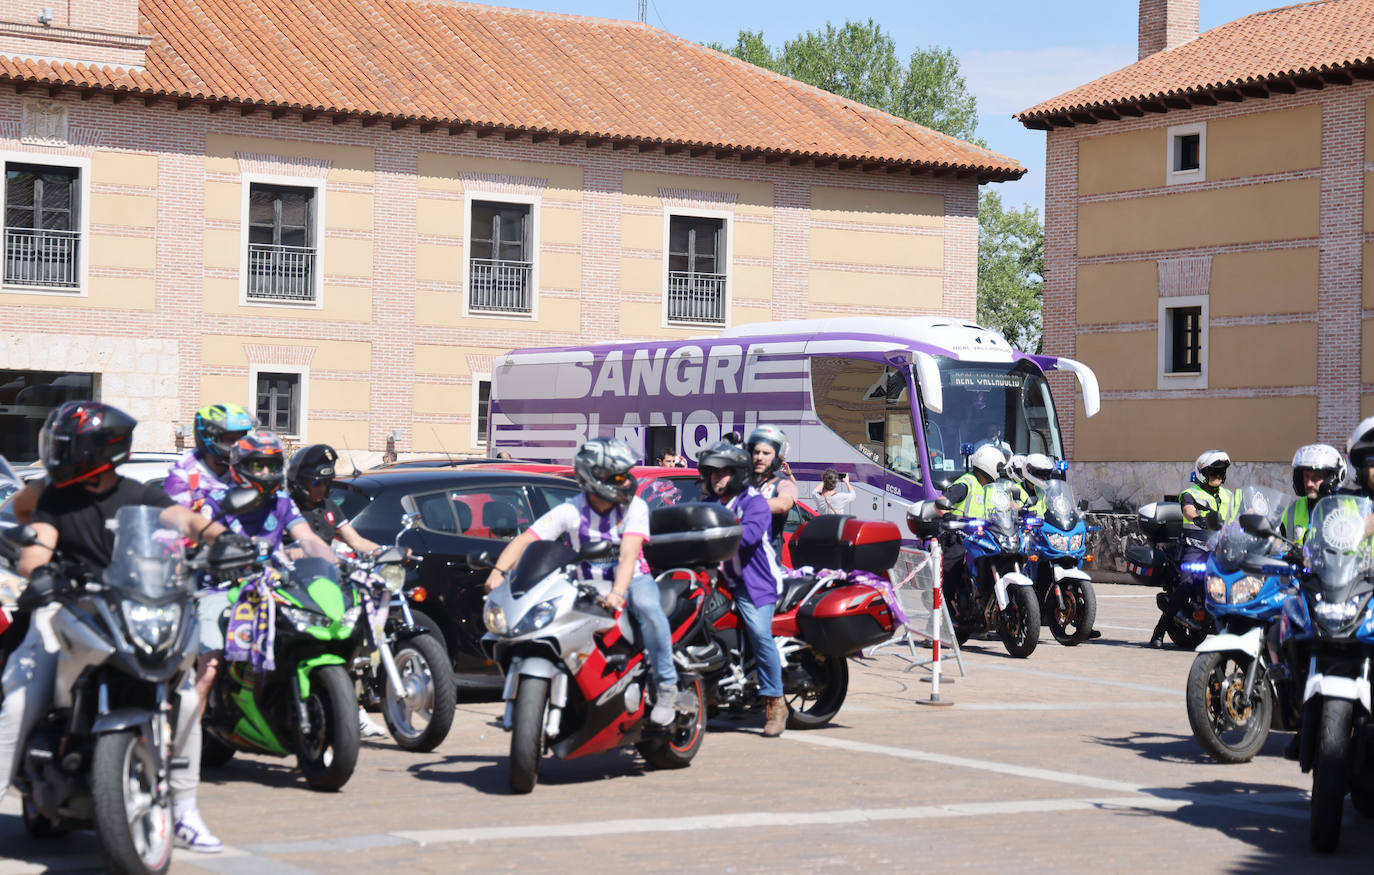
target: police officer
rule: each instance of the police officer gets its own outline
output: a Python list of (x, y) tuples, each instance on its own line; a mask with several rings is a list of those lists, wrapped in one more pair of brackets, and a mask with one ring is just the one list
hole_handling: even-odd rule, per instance
[(1222, 450), (1207, 450), (1196, 459), (1194, 472), (1190, 476), (1191, 483), (1180, 494), (1180, 501), (1185, 518), (1201, 527), (1218, 528), (1220, 523), (1230, 518), (1235, 513), (1237, 498), (1235, 492), (1224, 488), (1227, 470), (1231, 464), (1230, 457)]
[(1332, 494), (1343, 486), (1346, 481), (1346, 466), (1338, 450), (1326, 444), (1311, 444), (1300, 447), (1292, 459), (1292, 480), (1294, 493), (1297, 497), (1284, 511), (1280, 524), (1280, 534), (1292, 541), (1301, 543), (1306, 532), (1312, 510), (1319, 498)]
[[(964, 517), (981, 517), (985, 515), (985, 487), (1004, 473), (1007, 458), (1000, 448), (990, 443), (976, 449), (969, 459), (969, 470), (948, 486), (944, 494), (952, 506), (950, 511)], [(950, 594), (949, 603), (952, 610), (956, 610), (957, 600), (953, 595), (957, 586), (963, 582), (966, 571), (964, 562), (966, 551), (959, 536), (953, 532), (942, 535), (943, 553), (941, 567), (943, 589)]]
[(1022, 487), (1026, 494), (1023, 509), (1040, 516), (1045, 514), (1045, 491), (1051, 479), (1062, 479), (1062, 474), (1057, 467), (1054, 459), (1042, 453), (1034, 453), (1024, 457)]

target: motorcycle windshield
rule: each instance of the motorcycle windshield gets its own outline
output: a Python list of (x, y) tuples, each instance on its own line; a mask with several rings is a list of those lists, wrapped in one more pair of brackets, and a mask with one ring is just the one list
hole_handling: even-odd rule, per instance
[(1072, 488), (1066, 481), (1056, 479), (1049, 481), (1043, 491), (1045, 502), (1044, 520), (1050, 525), (1062, 531), (1068, 531), (1076, 526), (1081, 517)]
[(1315, 588), (1324, 602), (1344, 602), (1351, 598), (1353, 590), (1374, 567), (1374, 540), (1364, 536), (1366, 520), (1374, 511), (1374, 503), (1365, 497), (1345, 496), (1328, 496), (1319, 500), (1311, 516), (1309, 534), (1303, 550), (1309, 574), (1304, 581), (1304, 587)]
[(1271, 528), (1277, 530), (1285, 499), (1281, 492), (1265, 487), (1247, 486), (1240, 490), (1233, 514), (1224, 524), (1218, 535), (1213, 552), (1213, 560), (1218, 570), (1223, 573), (1232, 573), (1240, 569), (1242, 563), (1247, 556), (1266, 552), (1269, 547), (1269, 539), (1248, 534), (1240, 527), (1238, 519), (1241, 514), (1259, 514), (1268, 520)]
[(996, 480), (985, 486), (984, 497), (984, 516), (993, 527), (1005, 532), (1015, 531), (1016, 526), (1016, 516), (1018, 497), (1015, 493), (1017, 487), (1008, 480)]
[(176, 531), (165, 527), (159, 522), (160, 508), (140, 506), (129, 506), (118, 509), (114, 521), (115, 541), (112, 559), (102, 578), (106, 586), (140, 600), (159, 601), (179, 592), (191, 593), (194, 583), (182, 566), (182, 536)]

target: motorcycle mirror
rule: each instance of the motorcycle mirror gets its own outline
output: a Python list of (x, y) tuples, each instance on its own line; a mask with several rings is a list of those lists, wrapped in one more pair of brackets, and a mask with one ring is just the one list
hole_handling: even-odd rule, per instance
[(912, 504), (908, 510), (906, 517), (907, 528), (918, 538), (929, 539), (937, 536), (939, 532), (941, 515), (938, 501), (924, 500)]
[(579, 551), (579, 558), (585, 561), (594, 561), (608, 558), (612, 553), (614, 549), (614, 544), (607, 540), (601, 540), (584, 543)]
[(415, 528), (419, 526), (423, 520), (421, 512), (411, 512), (401, 515), (402, 530), (407, 530)]
[(241, 487), (229, 490), (221, 504), (221, 513), (230, 516), (237, 516), (257, 510), (265, 504), (268, 495), (250, 487)]
[(31, 546), (38, 543), (36, 532), (30, 525), (23, 525), (9, 528), (3, 531), (0, 537), (6, 543), (20, 548)]
[(1241, 528), (1245, 533), (1259, 537), (1272, 537), (1276, 535), (1267, 517), (1262, 514), (1252, 513), (1240, 514), (1238, 521)]
[(377, 563), (398, 563), (404, 560), (405, 553), (397, 547), (389, 547), (382, 551), (377, 557)]
[(487, 550), (471, 552), (467, 554), (466, 559), (469, 567), (474, 570), (487, 570), (495, 567), (495, 559)]
[(1078, 509), (1080, 513), (1087, 513), (1089, 506), (1089, 502), (1085, 499), (1081, 499), (1078, 503)]
[(953, 502), (948, 498), (943, 496), (935, 500), (935, 506), (940, 510), (948, 512), (953, 510)]

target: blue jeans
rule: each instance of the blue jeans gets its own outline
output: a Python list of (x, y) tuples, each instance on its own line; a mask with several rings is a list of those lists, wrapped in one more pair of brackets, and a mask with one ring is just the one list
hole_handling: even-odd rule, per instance
[(735, 602), (754, 656), (759, 686), (759, 695), (763, 697), (779, 697), (783, 695), (782, 670), (779, 652), (774, 642), (771, 626), (776, 603), (760, 606), (753, 604), (744, 593), (739, 593)]
[(632, 578), (628, 593), (628, 606), (643, 638), (643, 644), (651, 666), (656, 685), (677, 687), (677, 674), (673, 661), (671, 633), (666, 615), (662, 608), (659, 589), (653, 578), (645, 573)]

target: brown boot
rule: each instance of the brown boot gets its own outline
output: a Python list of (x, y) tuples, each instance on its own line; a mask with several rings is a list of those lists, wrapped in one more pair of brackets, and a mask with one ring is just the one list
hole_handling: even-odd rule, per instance
[(774, 738), (780, 736), (784, 730), (788, 714), (788, 709), (782, 697), (770, 697), (765, 699), (765, 723), (762, 735), (767, 738)]

